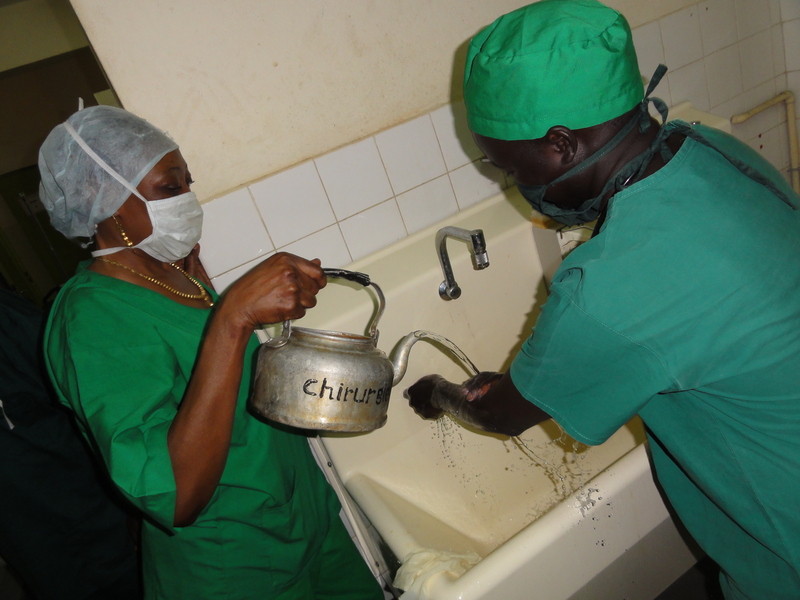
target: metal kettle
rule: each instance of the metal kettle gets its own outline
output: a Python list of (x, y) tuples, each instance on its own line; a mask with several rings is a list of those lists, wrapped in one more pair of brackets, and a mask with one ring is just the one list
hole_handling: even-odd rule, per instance
[(377, 346), (378, 333), (377, 324), (385, 309), (385, 298), (382, 291), (366, 274), (342, 269), (323, 269), (329, 278), (342, 278), (373, 288), (380, 304), (370, 323), (366, 335), (297, 327), (293, 328), (290, 321), (284, 322), (281, 335), (264, 342), (259, 349), (255, 383), (249, 404), (255, 411), (271, 420), (299, 428), (346, 432), (367, 432), (382, 427), (386, 422), (391, 390), (405, 375), (410, 347), (423, 336), (429, 332), (412, 332), (402, 341), (392, 362)]

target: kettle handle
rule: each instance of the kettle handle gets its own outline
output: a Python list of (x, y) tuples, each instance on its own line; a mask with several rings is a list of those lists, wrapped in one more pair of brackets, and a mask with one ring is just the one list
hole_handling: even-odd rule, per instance
[[(369, 286), (373, 287), (378, 297), (379, 303), (378, 309), (370, 322), (368, 330), (368, 335), (373, 338), (376, 345), (378, 336), (377, 324), (383, 314), (385, 307), (385, 298), (381, 289), (373, 282), (371, 282), (369, 275), (360, 272), (343, 269), (333, 268), (324, 268), (323, 271), (328, 278), (340, 278), (355, 282), (365, 287)], [(286, 319), (283, 323), (282, 331), (279, 337), (270, 338), (264, 342), (264, 345), (275, 348), (281, 347), (287, 343), (291, 335), (291, 321)]]

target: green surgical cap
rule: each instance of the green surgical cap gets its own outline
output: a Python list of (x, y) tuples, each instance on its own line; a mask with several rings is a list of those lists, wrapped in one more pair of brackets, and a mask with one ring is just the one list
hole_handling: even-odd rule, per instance
[(472, 131), (484, 136), (504, 140), (541, 139), (551, 127), (558, 125), (578, 129), (600, 124), (626, 113), (643, 99), (644, 91), (629, 25), (620, 13), (594, 0), (542, 0), (502, 16), (474, 37), (468, 48), (464, 80), (464, 95), (469, 125)]

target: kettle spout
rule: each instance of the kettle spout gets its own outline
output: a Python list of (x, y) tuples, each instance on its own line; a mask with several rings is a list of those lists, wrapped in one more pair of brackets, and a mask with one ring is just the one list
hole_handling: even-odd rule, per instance
[(420, 339), (427, 338), (434, 340), (447, 348), (455, 357), (459, 359), (464, 366), (473, 375), (477, 375), (479, 370), (460, 348), (451, 341), (443, 336), (430, 331), (422, 330), (417, 330), (406, 335), (396, 350), (396, 354), (393, 359), (393, 367), (394, 373), (392, 386), (397, 385), (404, 376), (407, 369), (409, 356), (411, 347)]
[(406, 372), (411, 348), (422, 336), (423, 332), (418, 330), (412, 332), (405, 336), (396, 350), (393, 359), (393, 377), (392, 386), (396, 386), (402, 379)]

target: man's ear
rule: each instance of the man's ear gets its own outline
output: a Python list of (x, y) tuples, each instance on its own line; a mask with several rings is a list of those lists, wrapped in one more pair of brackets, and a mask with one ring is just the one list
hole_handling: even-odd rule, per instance
[(544, 139), (554, 153), (560, 156), (560, 162), (565, 165), (573, 162), (578, 149), (578, 140), (573, 131), (563, 126), (554, 126), (548, 130)]

